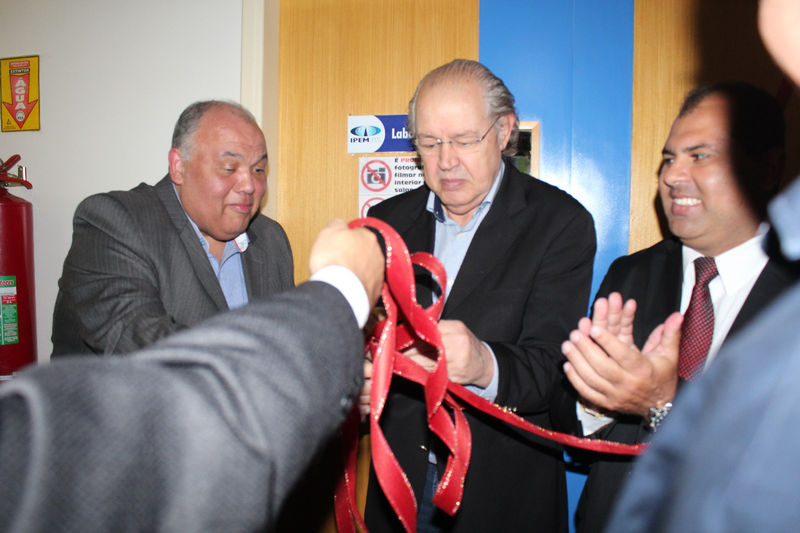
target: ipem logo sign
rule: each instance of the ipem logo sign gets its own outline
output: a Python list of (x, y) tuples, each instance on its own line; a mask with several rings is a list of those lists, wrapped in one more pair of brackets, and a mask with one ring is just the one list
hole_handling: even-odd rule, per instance
[(410, 152), (414, 150), (411, 140), (411, 136), (407, 129), (407, 115), (362, 115), (360, 116), (348, 116), (348, 136), (347, 149), (348, 153), (402, 152)]

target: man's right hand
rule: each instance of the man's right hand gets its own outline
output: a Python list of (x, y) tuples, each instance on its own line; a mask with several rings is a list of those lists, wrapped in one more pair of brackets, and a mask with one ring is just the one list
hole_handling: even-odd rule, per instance
[(324, 267), (332, 265), (342, 266), (353, 272), (359, 279), (365, 288), (371, 307), (377, 302), (382, 287), (384, 276), (385, 259), (374, 233), (364, 228), (349, 229), (346, 223), (339, 219), (334, 219), (321, 230), (311, 248), (309, 263), (311, 275)]

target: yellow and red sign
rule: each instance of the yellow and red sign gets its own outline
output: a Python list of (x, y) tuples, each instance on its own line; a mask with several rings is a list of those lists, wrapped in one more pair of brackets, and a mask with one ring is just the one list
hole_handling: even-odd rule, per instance
[(0, 116), (2, 120), (1, 127), (2, 132), (40, 130), (39, 79), (39, 56), (29, 56), (0, 59), (0, 76), (1, 94)]

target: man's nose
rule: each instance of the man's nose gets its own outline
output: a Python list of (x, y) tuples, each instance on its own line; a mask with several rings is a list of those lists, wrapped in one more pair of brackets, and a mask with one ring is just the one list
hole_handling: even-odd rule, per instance
[(252, 171), (248, 169), (242, 169), (237, 175), (237, 180), (235, 186), (236, 192), (251, 194), (255, 191), (255, 178)]
[(459, 158), (452, 141), (441, 142), (439, 146), (440, 153), (439, 156), (439, 168), (446, 170), (456, 167), (459, 163)]
[(672, 164), (663, 166), (660, 173), (659, 177), (666, 185), (671, 187), (687, 178), (688, 174), (687, 166), (682, 162), (675, 161)]

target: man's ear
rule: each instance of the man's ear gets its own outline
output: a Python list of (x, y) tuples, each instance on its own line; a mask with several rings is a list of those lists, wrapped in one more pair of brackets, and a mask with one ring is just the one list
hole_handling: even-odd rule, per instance
[(503, 151), (508, 144), (512, 131), (515, 120), (515, 116), (513, 113), (509, 113), (500, 118), (500, 128), (498, 132), (498, 141), (500, 149)]
[(169, 172), (171, 180), (175, 185), (180, 185), (183, 183), (184, 161), (181, 152), (178, 148), (171, 148), (168, 154), (169, 168)]

